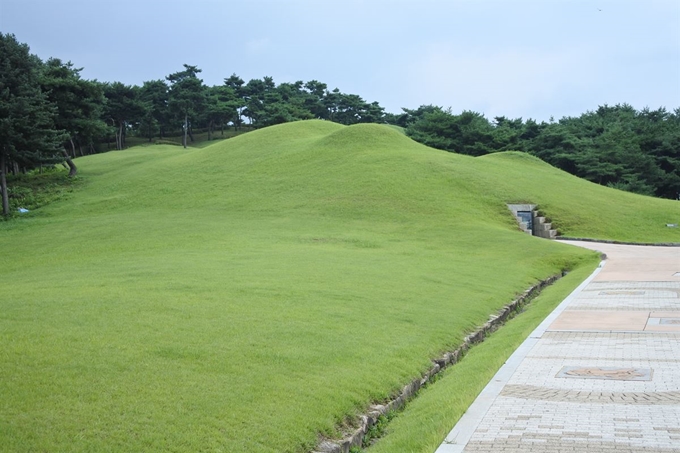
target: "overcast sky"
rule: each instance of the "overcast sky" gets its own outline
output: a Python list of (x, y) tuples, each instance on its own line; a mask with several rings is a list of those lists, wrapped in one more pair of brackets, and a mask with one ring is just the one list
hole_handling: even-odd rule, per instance
[(200, 67), (205, 84), (217, 85), (234, 72), (245, 80), (271, 75), (277, 83), (316, 79), (346, 93), (358, 94), (369, 102), (377, 101), (391, 113), (428, 104), (451, 107), (454, 113), (471, 109), (492, 118), (500, 115), (544, 120), (578, 115), (603, 104), (629, 103), (638, 108), (680, 108), (680, 0), (669, 0), (179, 0), (0, 0), (0, 32), (13, 34), (41, 58), (56, 57), (74, 62), (84, 78), (138, 84), (181, 70), (183, 62)]

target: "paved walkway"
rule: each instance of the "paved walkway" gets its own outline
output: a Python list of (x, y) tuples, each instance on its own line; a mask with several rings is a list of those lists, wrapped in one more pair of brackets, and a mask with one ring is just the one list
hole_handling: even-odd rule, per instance
[(663, 453), (680, 452), (680, 247), (645, 247), (571, 241), (567, 243), (605, 252), (608, 258), (601, 267), (559, 306), (527, 339), (492, 380), (447, 437), (436, 453), (485, 452), (523, 453), (592, 452)]

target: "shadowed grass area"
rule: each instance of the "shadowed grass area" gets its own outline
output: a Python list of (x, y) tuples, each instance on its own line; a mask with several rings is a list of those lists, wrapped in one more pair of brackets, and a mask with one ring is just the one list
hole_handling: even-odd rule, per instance
[[(213, 145), (217, 142), (237, 136), (252, 130), (247, 127), (236, 130), (230, 127), (222, 132), (219, 128), (210, 135), (210, 139), (207, 131), (193, 132), (194, 141), (191, 141), (189, 136), (187, 146), (191, 148), (202, 148)], [(167, 136), (161, 138), (154, 136), (150, 141), (148, 137), (138, 136), (132, 136), (126, 137), (126, 147), (129, 148), (136, 146), (152, 146), (156, 144), (160, 144), (182, 146), (183, 140), (183, 134), (179, 133), (180, 134)], [(102, 152), (115, 149), (115, 139), (111, 141), (114, 143), (102, 144), (99, 145), (99, 151)]]
[[(662, 218), (677, 216), (680, 208), (671, 202), (600, 189), (539, 163), (513, 154), (476, 159), (424, 148), (391, 128), (374, 125), (342, 126), (328, 122), (310, 121), (272, 127), (242, 135), (199, 150), (159, 145), (80, 158), (77, 162), (86, 187), (26, 218), (0, 224), (0, 272), (4, 286), (0, 301), (0, 444), (9, 451), (153, 451), (300, 452), (313, 448), (321, 434), (335, 437), (337, 427), (375, 401), (383, 400), (429, 366), (431, 358), (459, 344), (463, 337), (531, 284), (556, 273), (598, 262), (597, 254), (521, 234), (505, 205), (506, 201), (536, 201), (572, 235), (596, 235), (589, 222), (568, 222), (575, 215), (557, 202), (567, 186), (582, 203), (632, 203), (610, 218), (612, 240), (637, 235), (638, 240), (673, 240), (672, 233), (657, 225)], [(651, 206), (655, 216), (632, 212), (644, 205)], [(637, 229), (617, 225), (632, 219), (640, 223)]]
[(8, 195), (10, 215), (6, 217), (0, 215), (0, 221), (19, 216), (27, 216), (24, 214), (19, 214), (17, 209), (22, 208), (32, 211), (62, 198), (71, 192), (80, 185), (81, 181), (79, 178), (68, 178), (68, 171), (63, 168), (57, 167), (45, 168), (42, 173), (35, 171), (28, 174), (9, 175), (7, 178), (8, 186)]

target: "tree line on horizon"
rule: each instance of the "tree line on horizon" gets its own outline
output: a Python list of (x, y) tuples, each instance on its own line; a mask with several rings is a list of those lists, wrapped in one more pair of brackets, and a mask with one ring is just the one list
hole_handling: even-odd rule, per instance
[(182, 70), (168, 75), (163, 79), (147, 81), (140, 86), (83, 79), (80, 74), (82, 69), (54, 57), (44, 61), (31, 53), (28, 45), (17, 41), (14, 35), (0, 33), (0, 190), (2, 194), (3, 214), (8, 215), (8, 194), (6, 176), (61, 162), (69, 165), (71, 177), (78, 171), (72, 158), (98, 152), (98, 144), (114, 142), (117, 150), (125, 149), (127, 136), (132, 135), (149, 139), (181, 135), (184, 147), (194, 139), (194, 130), (208, 132), (208, 140), (218, 128), (223, 135), (226, 126), (238, 130), (259, 128), (287, 122), (316, 118), (346, 124), (382, 122), (385, 112), (377, 102), (367, 102), (358, 95), (342, 93), (338, 88), (330, 90), (326, 84), (315, 80), (276, 84), (271, 76), (245, 81), (234, 73), (222, 85), (208, 86), (198, 76), (201, 71), (198, 67), (184, 64)]
[(442, 107), (424, 105), (416, 109), (403, 108), (400, 114), (389, 113), (377, 102), (368, 102), (357, 95), (344, 93), (316, 80), (276, 84), (271, 76), (245, 81), (235, 74), (225, 78), (223, 85), (207, 86), (199, 76), (201, 69), (184, 63), (183, 69), (160, 79), (143, 82), (142, 86), (82, 79), (81, 69), (56, 57), (43, 61), (31, 53), (28, 45), (18, 42), (14, 35), (0, 33), (0, 188), (4, 215), (8, 213), (8, 194), (6, 176), (58, 163), (68, 164), (70, 177), (78, 171), (72, 158), (99, 152), (103, 144), (124, 150), (128, 136), (142, 137), (149, 141), (180, 135), (185, 148), (196, 130), (206, 132), (210, 140), (218, 130), (223, 134), (226, 127), (242, 131), (305, 119), (321, 119), (348, 125), (359, 123), (380, 123), (401, 126), (412, 139), (438, 149), (477, 156), (497, 151), (515, 150), (528, 152), (559, 168), (591, 181), (629, 191), (668, 198), (677, 198), (680, 191), (680, 108), (670, 113), (664, 109), (635, 111), (630, 105), (602, 106), (577, 118), (566, 117), (549, 123), (499, 117), (490, 122), (480, 113), (465, 111), (457, 115)]

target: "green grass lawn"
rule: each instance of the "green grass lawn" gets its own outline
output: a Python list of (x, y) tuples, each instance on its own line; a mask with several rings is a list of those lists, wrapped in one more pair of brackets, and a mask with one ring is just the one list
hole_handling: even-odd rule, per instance
[(435, 451), (460, 418), (491, 379), (497, 371), (517, 348), (558, 304), (594, 270), (594, 265), (581, 267), (542, 291), (540, 295), (524, 308), (522, 313), (508, 322), (479, 345), (474, 346), (461, 362), (443, 372), (440, 379), (420, 392), (417, 398), (392, 420), (385, 436), (370, 447), (365, 449), (366, 453), (389, 453), (393, 452), (414, 453), (431, 453)]
[(511, 201), (538, 202), (567, 235), (627, 240), (679, 242), (677, 233), (664, 225), (680, 218), (680, 204), (628, 194), (581, 181), (533, 159), (510, 153), (476, 159), (425, 148), (391, 128), (374, 125), (343, 126), (318, 120), (270, 127), (195, 150), (160, 144), (77, 159), (82, 181), (76, 193), (16, 220), (0, 223), (0, 274), (4, 285), (0, 303), (0, 443), (6, 451), (145, 451), (304, 452), (316, 445), (320, 435), (335, 436), (337, 427), (375, 401), (384, 400), (428, 367), (431, 359), (451, 348), (532, 283), (564, 270), (591, 266), (599, 260), (595, 253), (521, 234), (504, 203)]

